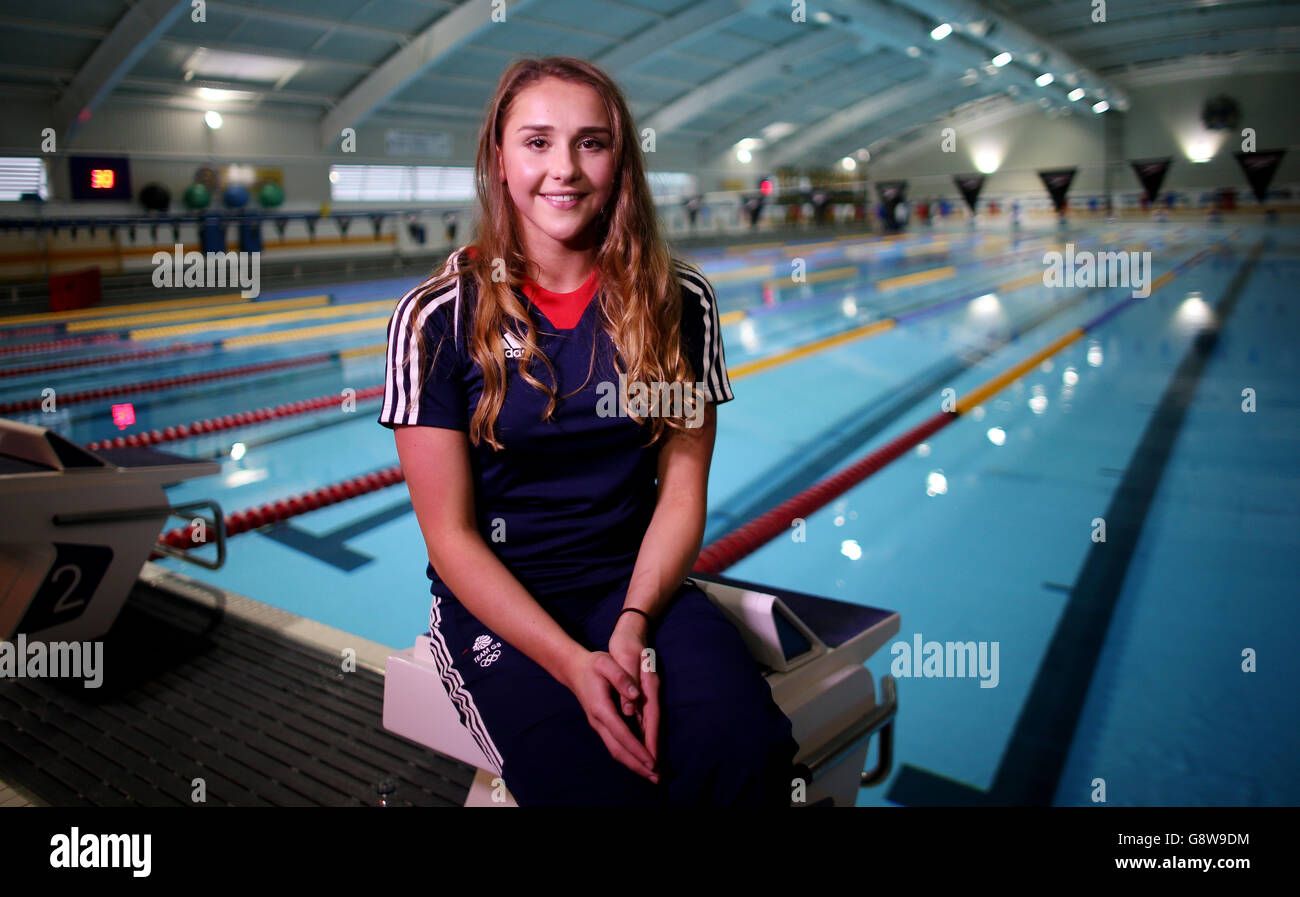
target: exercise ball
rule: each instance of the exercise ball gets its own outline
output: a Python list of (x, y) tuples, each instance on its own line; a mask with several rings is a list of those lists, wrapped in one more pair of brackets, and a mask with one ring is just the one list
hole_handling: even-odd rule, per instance
[(163, 212), (168, 209), (171, 199), (170, 191), (162, 185), (157, 183), (151, 183), (140, 189), (139, 200), (146, 211)]
[(280, 206), (283, 202), (285, 197), (284, 192), (281, 186), (274, 182), (267, 182), (262, 185), (259, 194), (259, 201), (261, 206), (265, 208), (274, 208)]
[(211, 195), (209, 189), (201, 183), (193, 183), (185, 191), (182, 198), (184, 205), (189, 209), (194, 210), (206, 208), (209, 204), (211, 200)]
[(237, 209), (242, 208), (248, 204), (249, 200), (249, 191), (244, 185), (238, 184), (228, 185), (223, 194), (223, 202), (226, 208), (233, 209)]

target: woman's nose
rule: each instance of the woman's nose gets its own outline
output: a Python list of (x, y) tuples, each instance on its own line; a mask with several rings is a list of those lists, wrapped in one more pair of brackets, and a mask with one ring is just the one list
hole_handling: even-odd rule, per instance
[(577, 161), (572, 148), (564, 147), (558, 147), (553, 151), (551, 162), (552, 176), (559, 181), (568, 182), (577, 171)]

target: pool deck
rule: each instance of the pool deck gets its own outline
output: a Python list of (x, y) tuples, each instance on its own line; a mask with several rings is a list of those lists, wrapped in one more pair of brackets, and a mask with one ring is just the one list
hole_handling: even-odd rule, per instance
[[(103, 638), (106, 675), (100, 689), (86, 689), (80, 680), (12, 679), (0, 682), (0, 806), (182, 806), (186, 805), (379, 806), (384, 793), (388, 806), (461, 806), (472, 782), (474, 769), (392, 734), (382, 728), (383, 669), (391, 648), (147, 563), (112, 630)], [(355, 651), (355, 671), (343, 672), (344, 650)], [(197, 779), (203, 779), (207, 799), (195, 800)]]

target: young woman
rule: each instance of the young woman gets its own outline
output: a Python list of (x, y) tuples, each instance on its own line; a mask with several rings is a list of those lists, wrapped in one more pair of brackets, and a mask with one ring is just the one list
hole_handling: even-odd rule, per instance
[(504, 72), (480, 131), (476, 164), (478, 207), (474, 243), (454, 252), (443, 269), (401, 298), (389, 324), (387, 381), (380, 423), (391, 428), (429, 557), (431, 648), (454, 706), (520, 805), (789, 805), (796, 740), (737, 630), (687, 577), (701, 549), (717, 404), (731, 399), (713, 289), (697, 267), (670, 257), (660, 237), (631, 115), (618, 87), (599, 69), (579, 59), (555, 57), (517, 61)]

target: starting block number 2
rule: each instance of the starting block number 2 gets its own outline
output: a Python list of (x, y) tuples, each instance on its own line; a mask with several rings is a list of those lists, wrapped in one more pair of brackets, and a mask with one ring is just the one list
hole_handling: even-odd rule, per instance
[(33, 633), (72, 620), (83, 614), (111, 562), (113, 553), (109, 547), (101, 545), (54, 543), (56, 557), (45, 578), (36, 592), (18, 628), (22, 632)]

